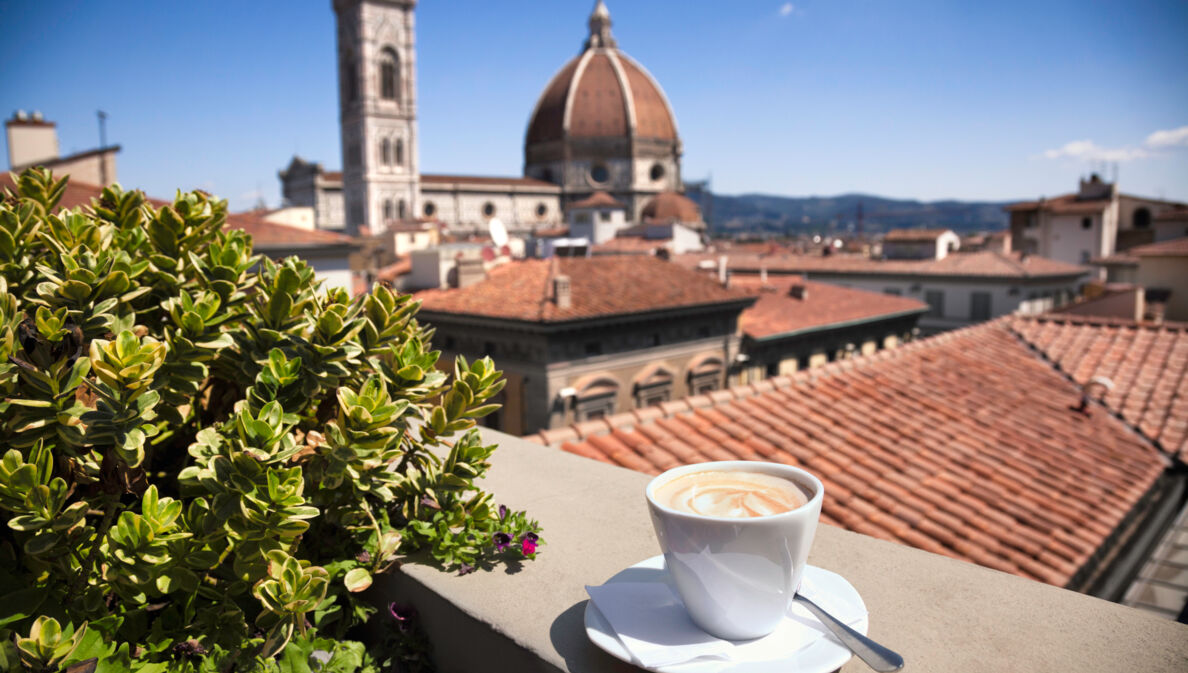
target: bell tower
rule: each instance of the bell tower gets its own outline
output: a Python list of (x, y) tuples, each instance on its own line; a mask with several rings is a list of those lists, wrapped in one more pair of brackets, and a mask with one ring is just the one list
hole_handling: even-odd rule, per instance
[(332, 0), (336, 15), (344, 207), (347, 234), (357, 234), (365, 226), (374, 234), (390, 222), (415, 217), (419, 207), (419, 175), (416, 112), (416, 88), (414, 12), (416, 0)]

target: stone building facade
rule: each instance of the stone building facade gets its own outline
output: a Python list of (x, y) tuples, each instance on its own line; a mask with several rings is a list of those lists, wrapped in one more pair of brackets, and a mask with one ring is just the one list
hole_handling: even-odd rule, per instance
[(452, 366), (454, 356), (494, 357), (508, 382), (496, 400), (504, 407), (486, 423), (511, 434), (524, 434), (599, 418), (729, 386), (740, 345), (738, 315), (756, 299), (706, 277), (652, 257), (555, 258), (512, 262), (491, 269), (485, 279), (466, 287), (425, 291), (415, 294), (423, 303), (418, 318), (436, 328), (435, 345), (443, 350), (442, 364)]
[(286, 207), (304, 207), (312, 209), (315, 228), (341, 232), (345, 227), (345, 213), (343, 196), (342, 173), (325, 171), (320, 164), (306, 161), (295, 155), (287, 168), (282, 170), (278, 174), (282, 184), (282, 196)]

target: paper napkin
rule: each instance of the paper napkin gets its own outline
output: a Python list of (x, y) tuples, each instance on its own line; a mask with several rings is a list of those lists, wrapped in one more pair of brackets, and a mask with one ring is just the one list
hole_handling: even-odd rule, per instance
[[(833, 638), (825, 626), (800, 605), (795, 605), (788, 616), (771, 635), (748, 641), (731, 641), (718, 638), (702, 631), (690, 619), (680, 599), (665, 581), (648, 582), (618, 582), (585, 587), (592, 601), (636, 663), (647, 668), (661, 668), (698, 660), (708, 663), (716, 660), (726, 664), (786, 658), (823, 637)], [(819, 591), (807, 577), (802, 582), (800, 593), (853, 627), (867, 615), (864, 607)]]

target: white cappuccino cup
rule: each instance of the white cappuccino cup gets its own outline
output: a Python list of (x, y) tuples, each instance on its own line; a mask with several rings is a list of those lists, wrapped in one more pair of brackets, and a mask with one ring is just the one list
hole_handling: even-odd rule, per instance
[[(782, 464), (752, 461), (724, 461), (694, 464), (671, 469), (652, 479), (644, 492), (668, 571), (692, 621), (709, 634), (729, 640), (754, 639), (771, 633), (788, 613), (805, 567), (822, 506), (824, 487), (818, 479), (802, 469)], [(790, 482), (804, 494), (789, 510), (770, 514), (761, 508), (757, 511), (744, 506), (751, 496), (714, 493), (712, 487), (676, 503), (662, 487), (682, 477), (696, 481), (702, 477), (687, 478), (698, 473), (739, 473), (760, 474), (759, 482), (774, 477)], [(721, 505), (723, 498), (735, 498), (739, 506)], [(688, 502), (710, 502), (708, 507), (690, 506)], [(727, 512), (727, 516), (700, 513), (696, 511)], [(743, 474), (725, 481), (750, 480)], [(658, 499), (658, 491), (667, 497)]]

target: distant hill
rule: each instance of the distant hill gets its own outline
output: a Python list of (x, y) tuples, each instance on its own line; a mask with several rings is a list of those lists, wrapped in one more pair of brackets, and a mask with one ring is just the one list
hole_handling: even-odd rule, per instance
[(862, 194), (848, 194), (829, 197), (791, 197), (751, 194), (728, 196), (707, 194), (693, 189), (687, 194), (700, 204), (714, 230), (724, 233), (753, 233), (788, 234), (855, 230), (859, 203), (863, 211), (863, 228), (866, 233), (884, 232), (893, 228), (942, 227), (961, 232), (985, 231), (1003, 229), (1008, 225), (1008, 217), (1002, 207), (1010, 202), (940, 201), (927, 202), (912, 200), (900, 200)]

